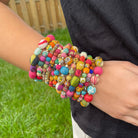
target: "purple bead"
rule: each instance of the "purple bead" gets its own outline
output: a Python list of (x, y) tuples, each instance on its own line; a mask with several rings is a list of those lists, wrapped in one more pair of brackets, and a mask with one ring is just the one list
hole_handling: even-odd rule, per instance
[(63, 89), (63, 85), (59, 85), (57, 89), (59, 90), (59, 91)]
[(36, 71), (36, 66), (32, 66), (31, 64), (30, 69), (33, 73), (34, 72)]

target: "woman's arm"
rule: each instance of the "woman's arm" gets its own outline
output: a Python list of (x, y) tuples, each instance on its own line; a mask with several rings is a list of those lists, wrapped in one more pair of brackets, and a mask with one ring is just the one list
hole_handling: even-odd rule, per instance
[(0, 1), (0, 58), (1, 58), (25, 70), (29, 70), (29, 60), (34, 50), (37, 46), (38, 42), (44, 37), (38, 33), (26, 24), (6, 6), (2, 3)]
[[(118, 61), (106, 61), (104, 67), (104, 72), (100, 78), (100, 82), (97, 86), (97, 92), (94, 96), (94, 100), (92, 102), (95, 106), (102, 110), (113, 117), (123, 120), (132, 124), (138, 126), (138, 84), (137, 86), (138, 78), (138, 67), (128, 62)], [(42, 36), (27, 25), (7, 7), (4, 4), (0, 3), (0, 54), (0, 58), (1, 58), (25, 70), (29, 70), (29, 60), (32, 53), (37, 46), (37, 43), (41, 40)]]

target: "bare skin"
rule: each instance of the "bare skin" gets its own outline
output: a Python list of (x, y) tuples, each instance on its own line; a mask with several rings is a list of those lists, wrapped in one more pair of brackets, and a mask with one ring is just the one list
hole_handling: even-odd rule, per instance
[[(115, 118), (125, 121), (132, 124), (136, 126), (138, 126), (138, 84), (137, 86), (138, 78), (138, 66), (135, 65), (129, 62), (123, 61), (106, 61), (104, 65), (104, 73), (100, 76), (100, 81), (96, 87), (97, 87), (97, 92), (94, 96), (94, 100), (92, 102), (93, 105)], [(0, 21), (1, 25), (0, 34), (0, 58), (1, 58), (18, 67), (23, 69), (27, 71), (29, 70), (29, 60), (34, 50), (37, 46), (37, 43), (44, 37), (38, 33), (31, 28), (26, 24), (6, 6), (0, 2)]]

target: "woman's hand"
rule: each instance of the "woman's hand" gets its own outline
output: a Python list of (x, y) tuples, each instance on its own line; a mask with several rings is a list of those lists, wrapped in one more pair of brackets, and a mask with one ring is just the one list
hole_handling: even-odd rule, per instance
[(138, 66), (135, 65), (129, 62), (123, 61), (105, 61), (104, 64), (105, 62), (103, 69), (103, 73), (100, 77), (100, 81), (97, 85), (96, 88), (97, 88), (97, 92), (94, 96), (93, 100), (91, 103), (98, 108), (111, 116), (117, 119), (119, 119), (125, 121), (134, 125), (138, 126)]

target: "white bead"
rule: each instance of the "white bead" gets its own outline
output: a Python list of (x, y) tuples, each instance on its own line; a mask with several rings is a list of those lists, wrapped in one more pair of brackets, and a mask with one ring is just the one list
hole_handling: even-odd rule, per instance
[(48, 44), (45, 39), (43, 39), (38, 43), (38, 47), (41, 49), (44, 49)]
[(82, 52), (81, 51), (80, 56), (85, 56), (83, 57), (87, 58), (87, 53), (86, 52)]

